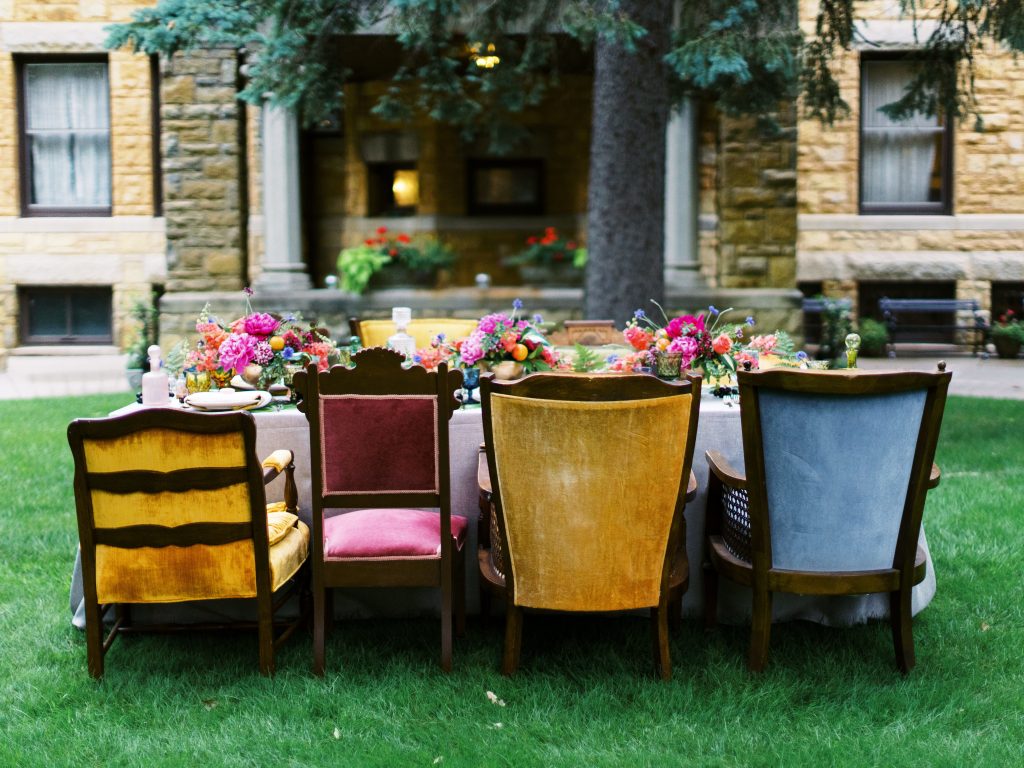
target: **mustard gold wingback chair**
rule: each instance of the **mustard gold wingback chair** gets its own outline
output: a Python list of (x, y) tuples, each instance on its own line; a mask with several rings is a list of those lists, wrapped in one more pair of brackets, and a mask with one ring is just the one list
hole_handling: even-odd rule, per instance
[(656, 668), (665, 680), (672, 676), (667, 632), (669, 612), (675, 612), (688, 583), (683, 507), (697, 490), (690, 471), (699, 415), (700, 377), (669, 383), (644, 375), (580, 375), (547, 373), (531, 375), (517, 382), (499, 382), (486, 376), (482, 388), (487, 470), (493, 515), (489, 548), (478, 553), (482, 581), (506, 600), (506, 631), (502, 673), (512, 675), (519, 663), (523, 609), (593, 612), (651, 609)]
[[(415, 340), (417, 349), (429, 347), (433, 339), (439, 334), (444, 334), (446, 338), (452, 341), (467, 337), (475, 330), (478, 320), (451, 318), (414, 318), (406, 329)], [(387, 345), (388, 338), (395, 333), (395, 325), (390, 319), (367, 320), (351, 317), (349, 320), (351, 333), (359, 338), (363, 347), (383, 347)]]
[(925, 577), (926, 557), (918, 542), (927, 490), (939, 484), (939, 470), (933, 464), (951, 372), (935, 372), (799, 371), (780, 369), (739, 373), (745, 474), (737, 471), (717, 452), (707, 452), (710, 473), (706, 512), (705, 617), (709, 629), (717, 622), (718, 576), (752, 589), (752, 625), (748, 664), (751, 671), (761, 671), (767, 662), (774, 592), (814, 595), (889, 594), (891, 628), (898, 667), (905, 675), (915, 664), (912, 630), (911, 589)]
[[(303, 585), (309, 545), (309, 529), (297, 517), (297, 496), (291, 451), (278, 450), (261, 463), (256, 455), (256, 424), (249, 413), (200, 414), (162, 408), (142, 410), (111, 418), (76, 420), (69, 425), (68, 437), (75, 464), (74, 482), (84, 585), (88, 670), (97, 679), (104, 673), (104, 655), (119, 632), (131, 630), (130, 605), (144, 603), (164, 603), (229, 598), (256, 598), (258, 635), (260, 672), (269, 675), (274, 672), (274, 651), (305, 617), (276, 625), (284, 631), (274, 640), (274, 614), (294, 587)], [(285, 501), (267, 505), (263, 486), (281, 474), (285, 474)], [(109, 605), (115, 606), (115, 622), (107, 637), (103, 638), (103, 614)]]

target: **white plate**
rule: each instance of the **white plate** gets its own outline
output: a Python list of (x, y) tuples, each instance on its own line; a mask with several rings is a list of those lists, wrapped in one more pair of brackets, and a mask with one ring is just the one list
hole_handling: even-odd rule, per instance
[(261, 408), (271, 403), (271, 396), (268, 391), (255, 391), (222, 393), (218, 391), (193, 393), (185, 398), (185, 403), (198, 410), (211, 411), (251, 410)]

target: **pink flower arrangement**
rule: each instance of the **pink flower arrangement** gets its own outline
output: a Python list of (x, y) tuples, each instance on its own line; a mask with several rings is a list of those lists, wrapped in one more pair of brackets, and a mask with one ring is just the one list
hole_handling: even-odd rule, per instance
[(210, 316), (207, 307), (202, 311), (195, 328), (200, 337), (200, 344), (186, 356), (186, 365), (201, 371), (221, 372), (228, 376), (233, 373), (241, 374), (251, 365), (260, 366), (257, 384), (264, 387), (285, 376), (285, 365), (303, 365), (315, 358), (319, 370), (326, 370), (331, 363), (340, 361), (340, 354), (326, 329), (306, 324), (296, 315), (290, 314), (282, 316), (261, 312), (253, 312), (249, 300), (251, 292), (246, 289), (246, 314), (225, 326)]
[[(654, 355), (661, 353), (677, 353), (681, 355), (681, 365), (683, 369), (701, 366), (709, 377), (727, 378), (736, 371), (736, 355), (740, 350), (739, 344), (743, 338), (744, 325), (720, 326), (722, 318), (729, 310), (721, 311), (710, 305), (707, 314), (677, 316), (670, 319), (655, 301), (665, 320), (664, 324), (660, 324), (651, 319), (642, 309), (636, 311), (624, 330), (624, 338), (633, 349), (646, 354), (646, 358), (636, 358), (629, 360), (628, 356), (615, 361), (617, 365), (626, 365), (632, 362), (636, 368), (650, 366)], [(753, 325), (753, 318), (747, 318), (747, 325)]]
[(522, 308), (522, 302), (517, 298), (513, 303), (513, 314), (495, 313), (483, 317), (468, 338), (454, 342), (453, 347), (458, 355), (458, 362), (466, 367), (482, 362), (492, 364), (510, 360), (520, 362), (528, 373), (549, 370), (560, 367), (561, 362), (557, 353), (537, 326), (540, 321), (538, 316), (531, 322), (519, 317), (518, 313)]

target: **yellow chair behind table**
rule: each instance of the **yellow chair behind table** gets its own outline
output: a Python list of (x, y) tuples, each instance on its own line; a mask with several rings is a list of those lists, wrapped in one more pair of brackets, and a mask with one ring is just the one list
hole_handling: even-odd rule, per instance
[[(284, 625), (282, 635), (275, 640), (273, 614), (283, 602), (283, 586), (300, 584), (304, 579), (296, 579), (309, 553), (309, 529), (298, 518), (292, 452), (279, 449), (260, 464), (255, 451), (256, 427), (248, 413), (200, 414), (168, 409), (148, 409), (113, 418), (76, 420), (69, 425), (68, 437), (75, 463), (74, 484), (81, 550), (89, 673), (98, 679), (104, 672), (104, 655), (119, 632), (131, 629), (129, 605), (232, 598), (256, 598), (258, 612), (259, 666), (262, 674), (274, 673), (274, 648), (290, 636), (304, 616)], [(264, 484), (285, 473), (285, 502), (267, 505)], [(102, 618), (106, 604), (116, 606), (115, 624), (104, 640)]]
[[(455, 340), (467, 337), (475, 330), (478, 321), (474, 319), (442, 318), (419, 318), (411, 321), (407, 329), (408, 333), (414, 337), (417, 349), (427, 348), (438, 334), (443, 333), (448, 340)], [(349, 321), (352, 334), (358, 336), (363, 347), (383, 347), (387, 345), (388, 338), (395, 333), (395, 326), (392, 320), (361, 320), (353, 316)]]
[(688, 579), (683, 508), (697, 490), (691, 469), (699, 411), (700, 387), (691, 380), (669, 383), (648, 376), (537, 374), (513, 383), (485, 379), (482, 384), (485, 438), (494, 518), (488, 551), (478, 553), (482, 582), (506, 600), (506, 635), (502, 672), (511, 675), (518, 666), (523, 609), (581, 612), (650, 609), (656, 627), (655, 664), (664, 679), (671, 677), (668, 631), (668, 613), (677, 614)]

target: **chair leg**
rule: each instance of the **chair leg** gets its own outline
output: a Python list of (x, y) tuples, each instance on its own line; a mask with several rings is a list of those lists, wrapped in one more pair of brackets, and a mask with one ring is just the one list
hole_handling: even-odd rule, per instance
[(911, 589), (907, 587), (890, 593), (890, 619), (897, 665), (902, 674), (907, 675), (916, 663), (912, 629)]
[(682, 628), (682, 602), (683, 594), (680, 590), (675, 590), (670, 593), (668, 608), (668, 621), (669, 627), (672, 631), (677, 632)]
[(668, 638), (669, 609), (668, 602), (663, 598), (659, 606), (651, 608), (652, 630), (652, 640), (655, 669), (657, 674), (664, 680), (671, 680), (672, 671)]
[(753, 599), (751, 637), (748, 664), (749, 669), (754, 672), (762, 672), (767, 662), (771, 627), (773, 595), (769, 590), (761, 590), (755, 587), (753, 591)]
[(514, 674), (518, 668), (520, 656), (522, 633), (523, 612), (521, 607), (515, 605), (508, 601), (506, 609), (506, 632), (502, 665), (502, 675), (509, 676)]
[(272, 595), (258, 597), (258, 629), (259, 667), (261, 674), (272, 678), (275, 671), (273, 625)]
[(317, 676), (323, 677), (325, 668), (325, 633), (327, 598), (328, 590), (322, 587), (313, 589), (313, 673)]
[(90, 676), (96, 679), (100, 679), (104, 673), (103, 625), (102, 620), (102, 611), (100, 606), (94, 602), (87, 600), (85, 604), (86, 624), (85, 628), (87, 651), (87, 665)]
[(465, 636), (466, 626), (465, 556), (465, 552), (460, 552), (456, 549), (454, 559), (455, 572), (454, 577), (454, 601), (455, 623), (455, 635), (460, 638)]
[(713, 565), (708, 564), (703, 567), (704, 585), (704, 629), (709, 630), (717, 628), (717, 609), (719, 586), (718, 582), (719, 578), (718, 573)]
[(453, 567), (442, 569), (441, 600), (442, 604), (441, 609), (441, 667), (444, 672), (450, 672), (452, 663), (453, 627)]

